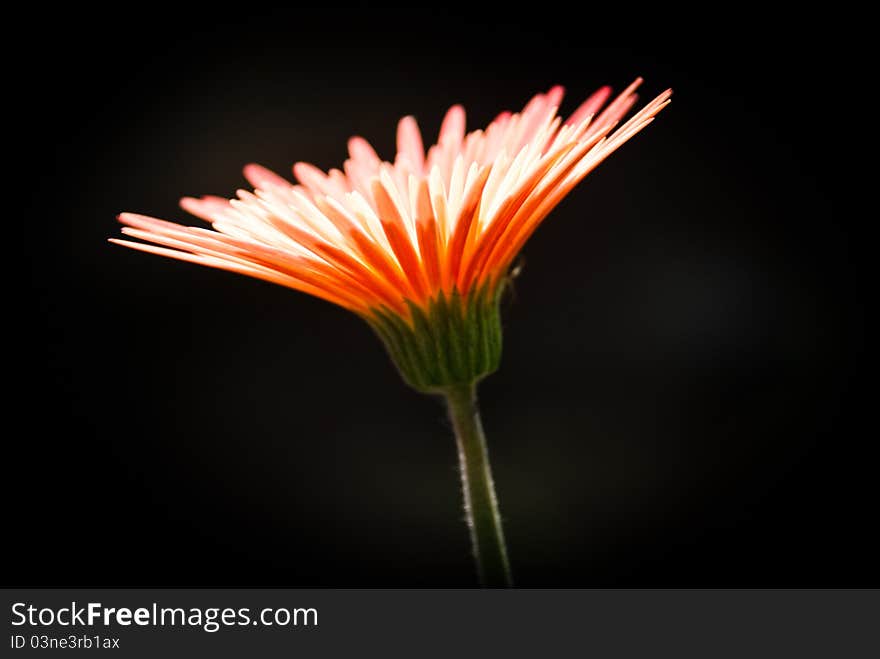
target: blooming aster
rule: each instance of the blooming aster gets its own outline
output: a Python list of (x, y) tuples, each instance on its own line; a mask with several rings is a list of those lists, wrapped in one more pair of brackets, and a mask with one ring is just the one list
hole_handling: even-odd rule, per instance
[(243, 172), (255, 191), (239, 190), (232, 200), (211, 196), (181, 199), (182, 208), (211, 224), (213, 230), (184, 226), (137, 214), (121, 213), (124, 234), (147, 242), (111, 240), (128, 247), (256, 277), (320, 297), (355, 312), (368, 321), (384, 341), (406, 381), (425, 392), (481, 378), (499, 366), (501, 340), (497, 305), (508, 268), (526, 241), (558, 202), (600, 162), (652, 121), (669, 100), (672, 90), (666, 90), (621, 126), (617, 126), (636, 101), (639, 78), (608, 104), (612, 90), (606, 86), (593, 93), (564, 122), (557, 114), (564, 90), (558, 86), (533, 97), (520, 113), (503, 112), (485, 129), (465, 133), (465, 110), (457, 104), (447, 111), (436, 144), (425, 151), (416, 119), (405, 116), (397, 125), (397, 152), (394, 162), (383, 161), (363, 137), (351, 137), (344, 167), (326, 173), (303, 161), (293, 165), (297, 185), (256, 164), (247, 165)]
[(252, 276), (314, 295), (357, 313), (374, 328), (406, 381), (418, 390), (445, 395), (456, 436), (468, 524), (480, 579), (486, 585), (511, 585), (511, 575), (485, 440), (476, 403), (475, 383), (499, 367), (501, 352), (500, 298), (511, 263), (529, 237), (561, 199), (599, 163), (644, 127), (669, 103), (670, 89), (662, 93), (622, 125), (617, 125), (635, 103), (639, 78), (609, 104), (610, 88), (599, 88), (564, 121), (556, 114), (564, 92), (560, 86), (533, 97), (520, 113), (502, 112), (486, 129), (465, 133), (465, 111), (456, 104), (445, 115), (437, 142), (426, 151), (414, 117), (403, 117), (397, 127), (397, 154), (393, 162), (382, 161), (366, 139), (351, 137), (343, 169), (324, 172), (302, 161), (293, 166), (296, 185), (256, 164), (247, 165), (243, 172), (255, 191), (238, 190), (236, 199), (210, 197), (182, 199), (182, 208), (211, 224), (213, 230), (184, 226), (132, 213), (120, 214), (124, 234), (146, 242), (111, 239), (128, 247)]

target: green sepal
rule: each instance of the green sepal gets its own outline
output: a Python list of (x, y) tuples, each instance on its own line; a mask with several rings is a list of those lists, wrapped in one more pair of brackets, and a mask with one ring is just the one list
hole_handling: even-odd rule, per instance
[(455, 289), (448, 295), (441, 292), (425, 306), (406, 301), (409, 313), (407, 318), (385, 307), (374, 308), (365, 318), (383, 342), (392, 360), (407, 383), (417, 390), (428, 393), (435, 393), (455, 385), (471, 384), (494, 372), (500, 365), (502, 338), (499, 302), (502, 286), (491, 286), (487, 284), (463, 296)]

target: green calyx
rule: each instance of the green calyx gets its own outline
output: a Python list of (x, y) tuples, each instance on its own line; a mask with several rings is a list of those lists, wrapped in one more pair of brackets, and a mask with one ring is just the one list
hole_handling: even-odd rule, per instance
[(407, 300), (410, 316), (406, 318), (386, 308), (376, 308), (365, 318), (382, 340), (404, 380), (415, 389), (428, 393), (437, 393), (453, 386), (473, 383), (496, 370), (500, 363), (502, 343), (499, 302), (502, 286), (492, 287), (486, 285), (463, 296), (456, 289), (448, 296), (442, 292), (422, 307)]

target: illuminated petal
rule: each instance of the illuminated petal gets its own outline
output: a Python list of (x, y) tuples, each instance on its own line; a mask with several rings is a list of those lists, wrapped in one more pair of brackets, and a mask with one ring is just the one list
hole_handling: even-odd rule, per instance
[(464, 108), (454, 104), (443, 118), (437, 143), (426, 150), (415, 118), (405, 117), (397, 124), (397, 155), (384, 162), (365, 138), (354, 136), (348, 142), (349, 157), (341, 168), (326, 172), (300, 161), (292, 169), (297, 185), (255, 163), (244, 167), (244, 176), (255, 190), (239, 190), (233, 200), (211, 196), (181, 199), (182, 209), (211, 224), (212, 229), (188, 227), (128, 212), (120, 216), (126, 236), (143, 241), (113, 240), (124, 246), (263, 279), (323, 298), (367, 317), (390, 312), (411, 323), (454, 299), (492, 299), (517, 253), (553, 208), (596, 166), (649, 123), (669, 103), (670, 91), (662, 93), (626, 122), (620, 124), (636, 102), (640, 77), (610, 102), (611, 88), (602, 87), (588, 98), (564, 121), (557, 114), (564, 92), (559, 85), (534, 96), (519, 113), (502, 112), (484, 129), (466, 133)]

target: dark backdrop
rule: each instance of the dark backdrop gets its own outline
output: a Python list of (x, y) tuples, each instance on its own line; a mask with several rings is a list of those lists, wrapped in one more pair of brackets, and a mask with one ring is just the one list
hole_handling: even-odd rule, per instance
[(176, 205), (180, 195), (229, 194), (245, 184), (239, 168), (254, 160), (284, 173), (298, 159), (326, 168), (341, 164), (348, 135), (363, 134), (387, 157), (392, 154), (395, 120), (412, 112), (432, 137), (447, 106), (461, 101), (474, 128), (557, 82), (567, 86), (566, 112), (601, 83), (620, 87), (642, 74), (646, 98), (674, 86), (673, 106), (585, 181), (554, 213), (524, 250), (525, 268), (506, 304), (503, 368), (482, 386), (482, 403), (516, 578), (521, 585), (877, 585), (872, 433), (860, 429), (867, 397), (855, 383), (866, 337), (854, 235), (835, 205), (826, 174), (830, 138), (844, 117), (831, 112), (833, 63), (805, 39), (777, 50), (773, 34), (739, 33), (735, 39), (668, 34), (649, 42), (624, 34), (625, 47), (595, 47), (593, 35), (613, 28), (536, 16), (343, 9), (269, 14), (244, 6), (233, 15), (123, 14), (104, 23), (56, 13), (38, 36), (44, 58), (16, 60), (14, 90), (32, 111), (13, 132), (27, 143), (18, 178), (17, 216), (30, 234), (24, 341), (9, 350), (29, 365), (13, 376), (22, 431), (8, 434), (7, 562), (18, 585), (234, 586), (469, 585), (474, 583), (450, 433), (440, 403), (405, 388), (367, 327), (352, 315), (315, 299), (250, 279), (128, 251), (108, 244), (123, 209), (192, 222)]

